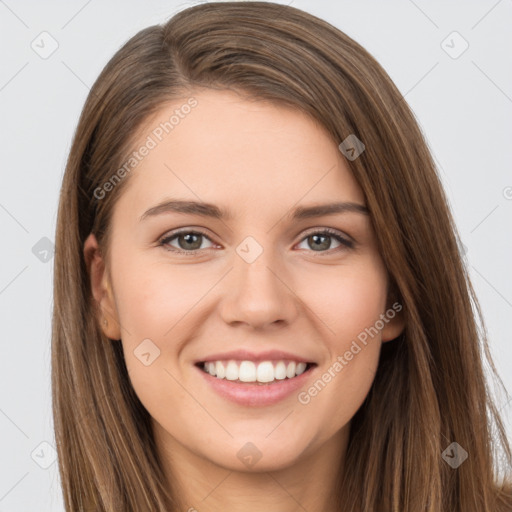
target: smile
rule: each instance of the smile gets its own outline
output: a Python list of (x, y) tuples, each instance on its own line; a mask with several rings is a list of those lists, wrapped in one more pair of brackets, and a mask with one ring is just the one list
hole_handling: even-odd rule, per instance
[(240, 406), (253, 407), (271, 406), (297, 394), (301, 388), (305, 387), (316, 372), (317, 364), (284, 360), (271, 360), (256, 362), (248, 360), (216, 360), (194, 364), (198, 372), (204, 379), (209, 389), (222, 398)]
[(285, 360), (281, 360), (254, 362), (249, 360), (227, 360), (200, 362), (198, 365), (202, 370), (218, 379), (222, 379), (242, 383), (251, 383), (268, 384), (277, 381), (291, 379), (302, 374), (315, 364)]

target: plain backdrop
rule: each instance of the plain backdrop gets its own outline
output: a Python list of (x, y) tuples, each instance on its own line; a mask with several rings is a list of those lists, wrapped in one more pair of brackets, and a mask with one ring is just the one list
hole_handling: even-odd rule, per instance
[[(59, 189), (71, 140), (87, 93), (105, 64), (126, 40), (146, 26), (164, 22), (179, 10), (198, 2), (156, 1), (28, 1), (0, 0), (0, 130), (1, 150), (0, 213), (1, 241), (0, 290), (1, 340), (0, 437), (0, 512), (63, 511), (52, 424), (50, 376), (50, 336), (51, 330), (53, 245)], [(494, 360), (508, 390), (512, 391), (512, 342), (509, 329), (512, 316), (512, 136), (512, 69), (510, 62), (512, 43), (512, 2), (508, 0), (456, 1), (351, 1), (293, 0), (290, 4), (325, 19), (359, 42), (383, 65), (415, 113), (437, 163), (464, 244), (472, 280), (483, 310)], [(498, 401), (505, 418), (509, 422), (511, 405), (500, 394)]]

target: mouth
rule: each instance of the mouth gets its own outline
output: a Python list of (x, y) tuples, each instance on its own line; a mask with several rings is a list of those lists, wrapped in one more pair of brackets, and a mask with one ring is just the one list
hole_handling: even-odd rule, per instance
[(315, 378), (317, 363), (303, 361), (282, 359), (251, 360), (235, 359), (219, 360), (215, 358), (208, 361), (203, 361), (195, 363), (198, 375), (202, 376), (207, 387), (222, 398), (239, 406), (250, 407), (265, 407), (275, 405), (294, 396)]
[(218, 380), (224, 381), (228, 381), (234, 384), (241, 384), (263, 386), (267, 386), (281, 382), (293, 380), (311, 371), (317, 364), (313, 362), (306, 362), (282, 359), (278, 360), (270, 360), (257, 362), (249, 360), (241, 360), (229, 359), (231, 360), (202, 361), (195, 364), (201, 371)]

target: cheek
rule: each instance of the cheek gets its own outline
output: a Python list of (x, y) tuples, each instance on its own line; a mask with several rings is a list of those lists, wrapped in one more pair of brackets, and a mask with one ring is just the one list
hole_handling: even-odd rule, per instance
[(325, 418), (328, 414), (332, 420), (329, 435), (347, 423), (359, 408), (371, 387), (377, 369), (381, 345), (380, 318), (385, 311), (387, 282), (385, 269), (378, 259), (369, 259), (359, 266), (340, 268), (338, 273), (328, 279), (315, 280), (324, 286), (317, 287), (314, 296), (310, 295), (312, 308), (322, 320), (323, 340), (328, 352), (328, 356), (311, 387), (304, 390), (298, 401), (307, 417)]
[[(380, 261), (372, 258), (366, 258), (354, 266), (340, 267), (333, 273), (331, 268), (329, 273), (307, 277), (303, 284), (304, 290), (317, 290), (313, 293), (309, 292), (304, 293), (304, 297), (315, 314), (321, 319), (330, 342), (330, 346), (338, 351), (345, 351), (345, 346), (367, 328), (374, 325), (381, 315), (385, 311), (387, 286), (386, 272)], [(307, 280), (311, 281), (316, 286), (308, 286)]]
[(210, 275), (202, 276), (201, 271), (194, 272), (186, 271), (183, 267), (170, 265), (131, 261), (126, 260), (122, 266), (117, 267), (116, 302), (118, 312), (121, 322), (126, 324), (126, 328), (129, 333), (127, 337), (136, 340), (141, 338), (152, 338), (159, 339), (168, 338), (183, 317), (190, 313), (194, 306), (215, 282), (215, 276)]
[(184, 343), (202, 325), (204, 299), (218, 280), (218, 275), (205, 267), (201, 270), (199, 264), (192, 269), (183, 265), (172, 265), (161, 262), (148, 261), (143, 256), (118, 258), (119, 264), (113, 268), (117, 313), (122, 326), (122, 342), (126, 363), (134, 389), (141, 400), (148, 408), (160, 406), (187, 400), (187, 395), (172, 376), (183, 382), (182, 369), (177, 365)]
[[(182, 425), (186, 425), (185, 417), (196, 417), (201, 412), (181, 384), (183, 377), (174, 363), (181, 349), (180, 339), (190, 326), (187, 315), (193, 315), (193, 307), (211, 286), (196, 280), (190, 273), (183, 272), (180, 268), (146, 262), (143, 258), (138, 259), (125, 257), (113, 270), (117, 311), (122, 327), (122, 342), (125, 360), (133, 388), (139, 399), (152, 416), (158, 420), (164, 418), (171, 409), (176, 418), (180, 417), (184, 420), (173, 423), (179, 431)], [(178, 339), (178, 343), (170, 342)]]

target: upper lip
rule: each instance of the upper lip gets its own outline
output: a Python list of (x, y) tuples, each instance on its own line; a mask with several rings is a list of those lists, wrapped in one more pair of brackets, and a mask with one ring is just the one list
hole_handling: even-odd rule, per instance
[(258, 353), (256, 353), (243, 349), (240, 349), (227, 352), (211, 354), (195, 361), (195, 364), (206, 362), (226, 360), (246, 360), (258, 362), (273, 360), (288, 360), (307, 363), (313, 363), (312, 359), (305, 358), (292, 353), (279, 350), (270, 350)]

